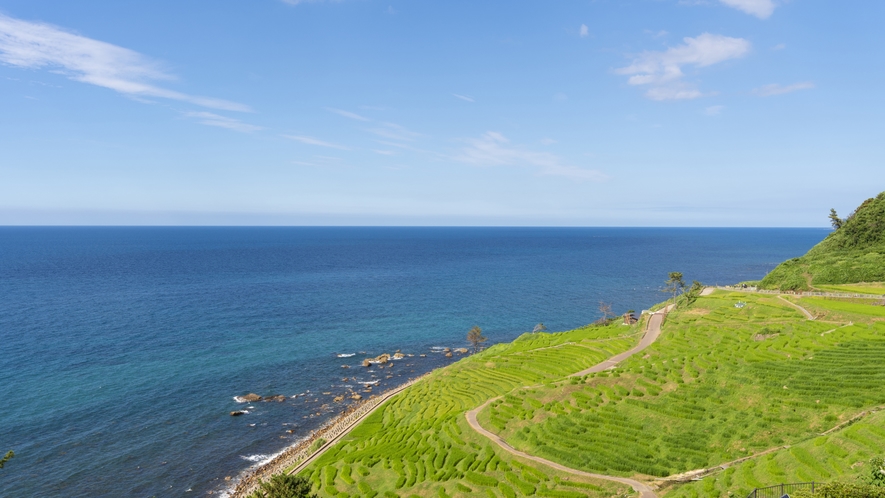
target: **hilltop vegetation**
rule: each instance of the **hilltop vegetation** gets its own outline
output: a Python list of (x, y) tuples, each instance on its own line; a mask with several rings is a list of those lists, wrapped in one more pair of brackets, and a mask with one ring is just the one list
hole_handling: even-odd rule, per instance
[(885, 281), (885, 191), (876, 197), (866, 200), (850, 215), (843, 220), (836, 218), (833, 223), (836, 228), (829, 236), (803, 256), (786, 261), (777, 267), (762, 280), (760, 287), (767, 289), (794, 290), (807, 290), (816, 285)]

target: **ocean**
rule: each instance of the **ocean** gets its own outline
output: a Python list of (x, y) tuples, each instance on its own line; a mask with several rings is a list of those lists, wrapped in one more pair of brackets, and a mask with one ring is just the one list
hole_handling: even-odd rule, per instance
[[(510, 341), (542, 321), (550, 331), (568, 330), (597, 320), (600, 302), (610, 303), (615, 312), (644, 309), (668, 297), (660, 291), (669, 271), (682, 271), (687, 281), (725, 284), (760, 278), (780, 261), (803, 254), (828, 234), (827, 229), (551, 228), (420, 228), (0, 227), (0, 400), (0, 455), (12, 448), (17, 455), (0, 471), (0, 497), (202, 496), (223, 494), (236, 475), (301, 439), (344, 407), (334, 396), (363, 388), (361, 382), (379, 381), (375, 393), (459, 358), (446, 359), (436, 347), (466, 347), (465, 333), (476, 324), (491, 343)], [(385, 370), (360, 366), (364, 358), (398, 350), (411, 355)], [(286, 396), (283, 402), (237, 403), (233, 397), (251, 393)], [(232, 418), (233, 410), (249, 412)]]

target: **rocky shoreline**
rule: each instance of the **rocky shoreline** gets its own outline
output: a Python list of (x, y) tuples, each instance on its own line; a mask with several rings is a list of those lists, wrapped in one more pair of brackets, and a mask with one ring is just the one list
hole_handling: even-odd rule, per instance
[[(259, 488), (261, 483), (270, 479), (272, 475), (281, 473), (296, 464), (302, 463), (293, 470), (297, 472), (312, 457), (322, 452), (339, 438), (348, 432), (366, 416), (390, 398), (433, 372), (429, 372), (399, 386), (349, 406), (340, 414), (312, 432), (308, 437), (284, 450), (270, 461), (246, 473), (227, 496), (231, 498), (246, 498)], [(321, 439), (326, 441), (314, 451), (310, 450), (317, 441)]]

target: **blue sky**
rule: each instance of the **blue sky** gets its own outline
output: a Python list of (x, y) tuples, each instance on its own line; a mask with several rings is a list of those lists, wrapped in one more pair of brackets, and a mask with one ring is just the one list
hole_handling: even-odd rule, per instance
[(844, 214), (885, 188), (885, 150), (883, 146), (885, 2), (804, 0), (613, 0), (538, 2), (296, 1), (82, 1), (0, 0), (0, 224), (149, 224), (699, 226), (826, 226), (829, 207)]

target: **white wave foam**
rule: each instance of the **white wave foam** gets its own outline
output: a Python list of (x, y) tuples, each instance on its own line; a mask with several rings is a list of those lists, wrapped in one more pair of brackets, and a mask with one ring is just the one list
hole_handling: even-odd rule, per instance
[(347, 358), (352, 357), (356, 355), (356, 353), (345, 353), (341, 354), (337, 354), (337, 357), (342, 358)]
[(253, 455), (239, 456), (244, 460), (262, 465), (267, 463), (277, 455), (273, 454), (255, 454)]
[(233, 399), (236, 403), (245, 403), (249, 401), (240, 396), (234, 396)]
[(380, 380), (376, 380), (372, 381), (362, 381), (358, 382), (359, 384), (366, 385), (376, 385), (380, 383)]

